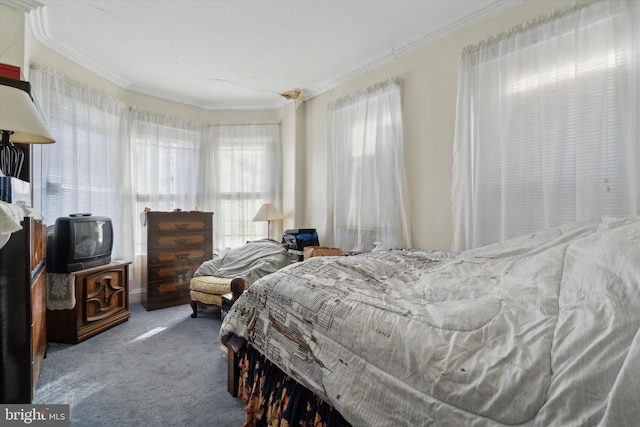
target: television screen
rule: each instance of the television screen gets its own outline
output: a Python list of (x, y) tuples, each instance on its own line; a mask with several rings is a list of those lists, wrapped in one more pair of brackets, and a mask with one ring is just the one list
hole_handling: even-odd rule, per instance
[(109, 254), (111, 250), (112, 244), (111, 228), (107, 221), (99, 220), (94, 221), (73, 222), (75, 249), (74, 259), (82, 259)]
[(57, 218), (54, 226), (47, 227), (47, 250), (46, 259), (47, 273), (67, 273), (108, 264), (111, 262), (111, 253), (113, 245), (113, 226), (110, 218), (103, 216), (93, 216), (89, 214), (72, 214), (66, 217)]

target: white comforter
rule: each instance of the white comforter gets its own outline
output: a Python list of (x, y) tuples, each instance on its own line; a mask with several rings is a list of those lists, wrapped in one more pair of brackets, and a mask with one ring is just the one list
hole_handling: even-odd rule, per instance
[(627, 426), (640, 424), (640, 219), (609, 217), (540, 232), (456, 255), (416, 250), (384, 251), (349, 257), (318, 257), (284, 268), (257, 281), (236, 303), (221, 327), (222, 342), (246, 339), (281, 368), (337, 408), (348, 421), (357, 426), (405, 426), (534, 425), (538, 426), (593, 425)]

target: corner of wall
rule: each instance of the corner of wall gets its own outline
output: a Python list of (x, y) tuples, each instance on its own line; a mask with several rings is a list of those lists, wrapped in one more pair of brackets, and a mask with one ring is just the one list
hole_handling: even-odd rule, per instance
[(21, 67), (23, 75), (29, 71), (24, 68), (29, 65), (25, 60), (25, 26), (26, 16), (24, 12), (18, 10), (0, 3), (0, 63)]

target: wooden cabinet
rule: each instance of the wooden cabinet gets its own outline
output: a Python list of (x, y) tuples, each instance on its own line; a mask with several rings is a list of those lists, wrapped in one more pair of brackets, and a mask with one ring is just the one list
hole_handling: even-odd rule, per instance
[(46, 250), (46, 228), (41, 222), (26, 217), (22, 223), (23, 229), (12, 234), (8, 242), (0, 251), (0, 360), (2, 372), (2, 378), (0, 386), (0, 403), (31, 403), (38, 380), (42, 361), (46, 350), (46, 277), (44, 257)]
[(209, 260), (213, 257), (212, 229), (213, 213), (207, 212), (147, 212), (146, 217), (146, 228), (143, 232), (143, 241), (146, 248), (146, 255), (143, 260), (141, 284), (142, 288), (141, 302), (144, 307), (149, 310), (190, 303), (189, 284), (194, 272), (204, 261)]
[(129, 307), (129, 282), (128, 267), (130, 262), (115, 261), (110, 264), (83, 270), (68, 274), (75, 293), (76, 303), (73, 308), (61, 310), (47, 310), (47, 337), (49, 341), (75, 344), (128, 320), (130, 316)]

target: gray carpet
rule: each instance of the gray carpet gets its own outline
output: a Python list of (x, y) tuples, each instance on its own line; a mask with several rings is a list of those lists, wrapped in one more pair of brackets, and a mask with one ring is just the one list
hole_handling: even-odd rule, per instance
[(131, 317), (128, 321), (76, 345), (50, 343), (34, 398), (33, 404), (69, 404), (71, 426), (107, 426), (111, 427), (140, 426), (201, 426), (224, 427), (240, 426), (245, 418), (242, 403), (226, 392), (226, 357), (222, 351), (218, 336), (221, 323), (219, 311), (213, 307), (200, 313), (197, 319), (192, 319), (190, 306), (186, 305), (147, 312), (138, 302), (130, 306)]

